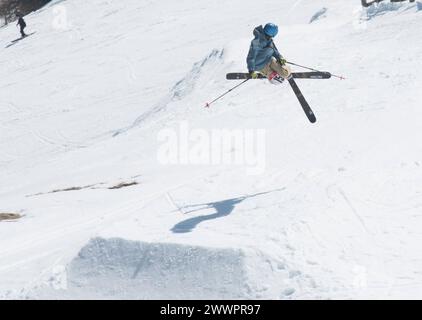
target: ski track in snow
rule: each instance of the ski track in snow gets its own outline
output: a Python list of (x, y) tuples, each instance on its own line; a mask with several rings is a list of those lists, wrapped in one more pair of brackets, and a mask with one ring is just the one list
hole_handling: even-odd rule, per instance
[(309, 23), (312, 23), (320, 19), (324, 18), (326, 13), (328, 9), (324, 7), (324, 8), (321, 9), (313, 15)]

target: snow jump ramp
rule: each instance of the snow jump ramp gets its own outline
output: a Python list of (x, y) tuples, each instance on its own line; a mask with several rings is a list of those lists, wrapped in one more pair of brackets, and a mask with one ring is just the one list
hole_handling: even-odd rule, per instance
[(37, 290), (36, 298), (71, 299), (237, 299), (250, 298), (250, 291), (254, 291), (250, 286), (245, 263), (245, 253), (239, 249), (227, 249), (199, 247), (168, 243), (150, 243), (114, 238), (109, 239), (95, 238), (82, 248), (79, 253), (66, 268), (66, 276), (65, 283), (62, 289), (45, 288)]
[(66, 267), (28, 294), (29, 299), (92, 299), (96, 300), (107, 299), (168, 299), (172, 300), (185, 299), (291, 299), (303, 289), (314, 289), (315, 284), (312, 278), (289, 266), (284, 261), (252, 248), (220, 248), (197, 246), (173, 243), (152, 243), (115, 238), (93, 238), (86, 244)]

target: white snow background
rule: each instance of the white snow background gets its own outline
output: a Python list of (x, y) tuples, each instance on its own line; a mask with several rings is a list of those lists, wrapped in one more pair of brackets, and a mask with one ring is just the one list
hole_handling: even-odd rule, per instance
[[(231, 0), (159, 0), (67, 0), (54, 2), (26, 17), (28, 33), (37, 33), (6, 48), (20, 34), (14, 24), (1, 28), (0, 71), (0, 211), (22, 214), (19, 220), (0, 221), (0, 299), (213, 299), (337, 299), (422, 298), (422, 80), (422, 3), (384, 3), (364, 10), (356, 0)], [(246, 57), (254, 27), (270, 21), (279, 24), (278, 47), (288, 60), (346, 76), (347, 80), (296, 80), (319, 120), (310, 125), (291, 89), (286, 84), (275, 86), (262, 79), (246, 83), (207, 109), (203, 105), (240, 82), (225, 80), (226, 72), (246, 72)], [(178, 139), (183, 139), (182, 128), (208, 133), (224, 129), (265, 134), (265, 167), (251, 175), (249, 164), (164, 164), (159, 158), (162, 132), (175, 132)]]

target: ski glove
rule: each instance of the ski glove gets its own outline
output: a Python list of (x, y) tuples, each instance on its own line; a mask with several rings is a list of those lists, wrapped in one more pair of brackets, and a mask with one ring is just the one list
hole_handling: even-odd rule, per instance
[(284, 66), (287, 62), (287, 60), (283, 58), (279, 58), (278, 61), (280, 65)]
[(257, 73), (259, 72), (254, 71), (250, 71), (249, 74), (252, 80), (253, 79), (257, 79), (259, 74)]

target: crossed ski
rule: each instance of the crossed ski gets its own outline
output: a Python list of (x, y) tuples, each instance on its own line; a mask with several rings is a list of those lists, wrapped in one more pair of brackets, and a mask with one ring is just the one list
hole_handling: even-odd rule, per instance
[[(316, 123), (316, 117), (314, 113), (303, 95), (296, 82), (295, 79), (330, 79), (331, 77), (335, 77), (344, 80), (345, 77), (333, 74), (325, 71), (321, 71), (311, 68), (292, 63), (293, 62), (286, 62), (312, 71), (313, 72), (296, 72), (292, 73), (290, 77), (286, 79), (289, 83), (309, 121), (312, 123)], [(205, 104), (205, 107), (209, 108), (211, 104), (212, 104), (221, 99), (228, 94), (245, 83), (252, 79), (251, 75), (248, 73), (226, 73), (226, 80), (243, 80), (241, 83), (228, 90), (215, 99), (211, 102)], [(282, 83), (286, 80), (279, 76), (276, 77), (271, 80), (275, 81)], [(268, 79), (265, 75), (258, 73), (258, 77), (255, 79)]]
[[(330, 79), (331, 77), (331, 73), (327, 72), (293, 72), (292, 75), (294, 79)], [(251, 79), (251, 77), (249, 73), (229, 73), (225, 76), (227, 80)], [(267, 79), (267, 77), (259, 72), (257, 80), (258, 79)]]
[[(302, 72), (292, 73), (291, 78), (287, 79), (300, 104), (308, 119), (311, 123), (315, 123), (316, 119), (315, 115), (296, 83), (294, 79), (327, 79), (331, 78), (331, 73), (318, 71), (319, 72)], [(226, 75), (226, 79), (230, 80), (247, 79), (251, 79), (250, 73), (229, 73)], [(273, 79), (283, 84), (284, 79), (280, 77), (277, 77)], [(257, 79), (268, 79), (264, 74), (259, 74)]]

